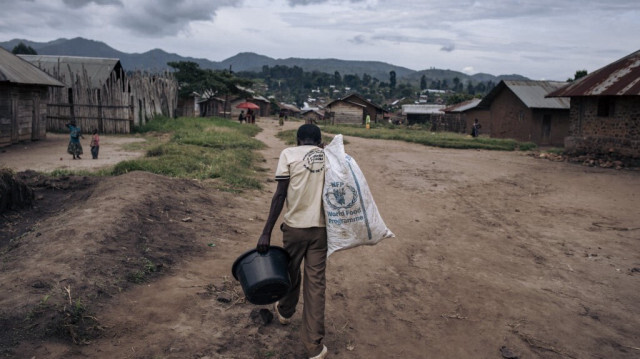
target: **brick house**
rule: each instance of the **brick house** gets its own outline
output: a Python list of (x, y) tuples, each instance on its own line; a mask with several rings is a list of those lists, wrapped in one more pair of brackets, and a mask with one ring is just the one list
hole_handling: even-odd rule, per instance
[(574, 152), (587, 152), (604, 153), (613, 152), (632, 157), (640, 158), (640, 50), (639, 50), (606, 66), (547, 95), (552, 98), (559, 97), (570, 97), (570, 126), (568, 136), (565, 140), (565, 149)]
[(565, 82), (539, 81), (502, 81), (488, 93), (476, 107), (481, 108), (488, 108), (490, 120), (488, 124), (483, 124), (482, 132), (487, 133), (494, 138), (511, 138), (520, 141), (529, 141), (541, 145), (563, 146), (569, 129), (569, 99), (561, 97), (555, 98), (544, 98), (547, 94), (565, 85)]

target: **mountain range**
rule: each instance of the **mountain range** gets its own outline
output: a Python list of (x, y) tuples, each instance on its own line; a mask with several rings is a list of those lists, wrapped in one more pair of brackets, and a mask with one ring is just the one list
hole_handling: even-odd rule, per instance
[(47, 42), (36, 42), (24, 39), (15, 39), (4, 42), (0, 42), (0, 46), (10, 51), (21, 42), (33, 48), (39, 55), (84, 56), (91, 57), (118, 58), (125, 70), (163, 71), (169, 68), (167, 63), (173, 61), (191, 61), (197, 63), (201, 68), (219, 70), (230, 68), (234, 71), (261, 71), (264, 65), (271, 67), (279, 65), (291, 67), (297, 66), (306, 71), (318, 71), (332, 74), (337, 70), (341, 75), (350, 74), (357, 74), (361, 76), (365, 73), (382, 81), (388, 81), (390, 72), (395, 71), (398, 82), (406, 81), (415, 84), (420, 82), (421, 77), (425, 75), (430, 81), (445, 80), (450, 82), (457, 76), (462, 83), (470, 82), (474, 83), (492, 81), (496, 83), (502, 80), (527, 80), (527, 78), (518, 74), (496, 76), (482, 73), (469, 75), (456, 71), (430, 68), (426, 70), (417, 71), (379, 61), (362, 61), (331, 59), (309, 59), (297, 58), (275, 59), (270, 57), (249, 52), (243, 52), (219, 62), (201, 58), (185, 57), (175, 53), (169, 53), (160, 49), (155, 49), (142, 53), (125, 53), (111, 47), (103, 42), (78, 37), (71, 39), (63, 38)]

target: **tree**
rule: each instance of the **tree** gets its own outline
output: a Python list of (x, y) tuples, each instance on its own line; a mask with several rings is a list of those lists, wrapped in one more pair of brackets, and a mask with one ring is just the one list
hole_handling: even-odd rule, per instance
[(391, 97), (395, 93), (396, 85), (396, 72), (392, 70), (389, 74), (389, 94)]
[(472, 95), (461, 93), (455, 93), (447, 97), (446, 101), (446, 105), (450, 106), (456, 104), (472, 99), (473, 97)]
[(460, 91), (459, 90), (459, 86), (461, 85), (460, 80), (458, 77), (454, 77), (453, 82), (453, 89), (451, 89), (455, 92), (462, 92)]
[(584, 77), (588, 74), (587, 70), (577, 70), (575, 73), (574, 78), (569, 78), (568, 77), (567, 82), (572, 82), (579, 79), (580, 78)]
[(337, 71), (335, 71), (334, 74), (334, 84), (335, 86), (339, 86), (342, 85), (342, 78), (339, 72)]
[(12, 49), (12, 53), (18, 55), (16, 54), (36, 55), (37, 55), (37, 52), (31, 47), (26, 45), (22, 42), (21, 42)]
[(179, 84), (179, 96), (188, 96), (194, 92), (201, 94), (209, 92), (213, 95), (228, 95), (232, 94), (244, 96), (249, 94), (239, 87), (250, 87), (253, 83), (250, 79), (237, 77), (228, 70), (220, 71), (216, 71), (208, 69), (201, 69), (197, 63), (189, 61), (181, 61), (179, 62), (170, 62), (167, 64), (175, 70), (174, 75)]
[(423, 90), (427, 89), (427, 82), (426, 75), (423, 74), (420, 81), (420, 89)]
[(471, 81), (470, 81), (468, 82), (467, 83), (467, 87), (466, 92), (471, 95), (474, 95), (475, 93), (475, 89)]
[(372, 81), (372, 77), (369, 74), (365, 73), (364, 72), (362, 79), (362, 85), (364, 86), (368, 86), (370, 85)]
[(356, 74), (346, 74), (348, 75), (344, 75), (343, 79), (344, 85), (350, 87), (353, 89), (357, 89), (360, 87), (361, 81), (358, 75)]

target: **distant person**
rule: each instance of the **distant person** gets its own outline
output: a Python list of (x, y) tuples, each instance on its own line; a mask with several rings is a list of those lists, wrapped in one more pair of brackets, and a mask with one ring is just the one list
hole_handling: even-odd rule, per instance
[(246, 122), (249, 123), (255, 123), (255, 115), (252, 109), (248, 109), (246, 117)]
[[(291, 257), (288, 269), (292, 284), (290, 291), (274, 305), (276, 316), (281, 324), (288, 324), (295, 312), (299, 300), (302, 283), (303, 299), (302, 323), (299, 328), (300, 336), (310, 359), (321, 359), (326, 357), (328, 351), (323, 342), (325, 334), (325, 299), (326, 279), (325, 275), (327, 255), (327, 236), (325, 219), (322, 201), (325, 173), (325, 161), (320, 128), (314, 125), (304, 124), (297, 130), (297, 146), (286, 148), (281, 152), (275, 175), (277, 187), (272, 199), (268, 216), (262, 233), (257, 244), (257, 252), (262, 253), (267, 252), (270, 245), (272, 231), (286, 202), (287, 208), (282, 226), (284, 248)], [(303, 275), (300, 267), (304, 261)]]
[(479, 136), (479, 131), (481, 127), (477, 118), (476, 118), (472, 126), (472, 130), (471, 134), (474, 138)]
[(93, 129), (92, 136), (90, 144), (91, 152), (93, 160), (94, 159), (98, 159), (99, 147), (99, 143), (100, 141), (97, 129)]
[(80, 138), (84, 139), (81, 133), (81, 129), (77, 126), (75, 120), (73, 120), (65, 126), (70, 129), (70, 140), (68, 145), (67, 152), (73, 156), (73, 159), (81, 159), (80, 155), (84, 153), (80, 142)]
[(370, 129), (370, 125), (371, 119), (369, 114), (367, 114), (365, 120), (366, 129)]
[(238, 118), (239, 122), (242, 123), (243, 121), (244, 119), (245, 121), (245, 115), (243, 110), (242, 110), (239, 115)]

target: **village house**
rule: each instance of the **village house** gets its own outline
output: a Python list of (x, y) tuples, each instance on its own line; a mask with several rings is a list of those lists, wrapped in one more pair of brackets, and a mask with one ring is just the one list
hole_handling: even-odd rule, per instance
[(173, 117), (178, 106), (177, 83), (170, 74), (145, 74), (138, 72), (126, 74), (119, 59), (70, 56), (38, 55), (17, 55), (63, 83), (64, 87), (50, 89), (48, 94), (47, 131), (66, 131), (65, 124), (73, 118), (85, 130), (96, 129), (102, 133), (129, 133), (134, 126), (144, 124), (158, 114)]
[[(490, 114), (489, 109), (477, 107), (482, 100), (476, 98), (441, 109), (445, 114), (444, 122), (448, 124), (452, 129), (449, 131), (470, 134), (472, 126), (476, 119), (477, 119), (480, 124), (489, 127), (488, 125), (490, 118)], [(483, 133), (482, 129), (479, 133)]]
[(202, 100), (201, 96), (197, 92), (193, 92), (187, 96), (179, 96), (177, 101), (176, 116), (181, 117), (196, 117), (200, 116), (201, 112), (201, 106), (200, 104)]
[(92, 88), (99, 88), (105, 83), (111, 80), (111, 78), (120, 79), (125, 76), (124, 71), (119, 59), (113, 58), (102, 58), (71, 56), (37, 55), (18, 55), (18, 56), (51, 75), (57, 78), (66, 85), (67, 88), (71, 88), (75, 79), (75, 75), (86, 73), (89, 83)]
[(278, 112), (279, 116), (288, 118), (291, 117), (299, 117), (301, 113), (301, 111), (297, 106), (290, 104), (282, 103), (278, 103), (278, 108), (279, 106)]
[(225, 100), (222, 98), (214, 96), (203, 96), (197, 103), (198, 112), (200, 117), (224, 117), (230, 114), (228, 104), (225, 109)]
[(541, 145), (564, 146), (564, 138), (568, 135), (569, 127), (569, 99), (561, 97), (557, 98), (544, 98), (547, 94), (565, 85), (563, 82), (541, 81), (502, 81), (493, 88), (476, 107), (488, 109), (490, 120), (482, 125), (482, 132), (486, 133), (495, 138), (511, 138), (520, 141), (529, 141)]
[[(237, 108), (236, 106), (244, 102), (250, 102), (260, 107), (259, 109), (253, 110), (256, 117), (269, 116), (271, 109), (271, 102), (267, 99), (261, 96), (257, 95), (251, 95), (248, 97), (236, 97), (232, 98), (229, 102), (229, 109), (232, 118), (237, 118), (242, 111), (247, 112), (247, 109)], [(249, 90), (248, 92), (254, 92)]]
[(406, 122), (408, 125), (419, 124), (431, 124), (435, 121), (440, 119), (443, 115), (442, 109), (444, 109), (444, 105), (428, 104), (406, 104), (402, 106), (402, 115), (406, 118)]
[(565, 147), (568, 151), (581, 152), (608, 153), (613, 152), (632, 157), (640, 158), (640, 50), (631, 54), (595, 71), (590, 74), (548, 94), (549, 98), (564, 97), (570, 97), (570, 122), (569, 133), (565, 140)]
[(302, 111), (302, 113), (301, 114), (306, 123), (312, 123), (317, 124), (321, 123), (324, 119), (324, 112), (318, 109), (309, 109)]
[(50, 87), (64, 88), (64, 84), (48, 75), (34, 66), (4, 49), (0, 47), (0, 147), (9, 145), (23, 141), (44, 139), (46, 135), (46, 121), (48, 92)]
[(364, 124), (367, 114), (369, 115), (372, 123), (378, 122), (383, 120), (383, 115), (385, 112), (383, 108), (368, 101), (358, 94), (352, 93), (340, 99), (335, 100), (329, 103), (325, 107), (325, 114), (330, 120), (332, 124)]

